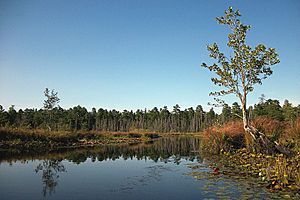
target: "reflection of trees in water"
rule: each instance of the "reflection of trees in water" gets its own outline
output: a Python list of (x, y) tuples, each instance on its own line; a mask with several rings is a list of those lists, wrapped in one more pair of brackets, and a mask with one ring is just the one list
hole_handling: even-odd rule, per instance
[[(65, 159), (74, 163), (79, 164), (85, 162), (90, 157), (92, 162), (105, 160), (109, 159), (114, 160), (121, 157), (126, 160), (127, 159), (137, 158), (139, 160), (145, 160), (150, 159), (156, 162), (160, 160), (165, 163), (172, 162), (179, 164), (183, 158), (193, 161), (196, 159), (199, 160), (198, 153), (199, 144), (200, 140), (192, 137), (175, 137), (165, 138), (163, 137), (152, 143), (147, 143), (131, 145), (130, 144), (124, 145), (103, 145), (92, 148), (74, 149), (61, 152), (51, 153), (42, 156), (44, 160), (35, 169), (36, 173), (41, 173), (42, 177), (43, 193), (44, 197), (48, 194), (50, 195), (55, 192), (55, 188), (58, 184), (59, 178), (59, 174), (67, 171), (61, 161), (61, 160)], [(160, 176), (160, 171), (165, 168), (158, 168), (152, 169), (150, 172), (151, 178), (158, 179)], [(145, 181), (143, 177), (140, 181)], [(148, 176), (146, 177), (150, 180)]]
[(108, 145), (104, 146), (96, 147), (92, 149), (87, 149), (78, 151), (74, 151), (67, 155), (66, 158), (68, 160), (78, 164), (85, 161), (87, 158), (91, 158), (93, 162), (97, 160), (101, 161), (109, 159), (115, 160), (121, 157), (125, 159), (131, 159), (135, 157), (139, 160), (144, 159), (150, 159), (156, 162), (159, 160), (165, 162), (169, 162), (169, 158), (172, 156), (175, 156), (175, 158), (171, 160), (178, 164), (180, 163), (180, 158), (184, 157), (192, 161), (198, 159), (199, 139), (191, 137), (174, 137), (164, 138), (164, 137), (159, 139), (153, 143), (148, 143), (132, 145)]
[(65, 159), (77, 164), (85, 162), (89, 157), (93, 163), (95, 160), (101, 161), (109, 159), (113, 160), (117, 159), (121, 157), (125, 159), (131, 159), (135, 157), (139, 160), (143, 159), (145, 160), (150, 159), (156, 162), (158, 161), (169, 162), (168, 157), (175, 156), (178, 161), (172, 160), (178, 164), (183, 157), (192, 161), (195, 159), (199, 159), (199, 153), (197, 152), (199, 149), (200, 139), (193, 137), (176, 136), (172, 137), (164, 137), (160, 138), (153, 142), (140, 143), (136, 144), (126, 144), (104, 145), (99, 146), (75, 149), (69, 149), (57, 150), (42, 154), (36, 151), (32, 152), (22, 152), (22, 154), (18, 153), (14, 154), (10, 152), (4, 152), (0, 154), (0, 163), (4, 161), (12, 163), (21, 160), (31, 160), (35, 159), (44, 160), (61, 160)]
[(55, 193), (55, 188), (58, 184), (59, 173), (64, 172), (66, 172), (66, 170), (63, 164), (58, 160), (45, 160), (37, 166), (35, 170), (36, 173), (42, 172), (42, 179), (43, 191), (43, 195), (46, 196), (47, 194), (51, 195), (54, 191)]

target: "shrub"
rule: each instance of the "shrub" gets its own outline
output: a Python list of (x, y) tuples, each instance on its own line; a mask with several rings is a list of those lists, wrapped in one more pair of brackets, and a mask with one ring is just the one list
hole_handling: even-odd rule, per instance
[(233, 121), (223, 125), (223, 126), (219, 127), (215, 127), (209, 128), (204, 130), (203, 134), (203, 138), (201, 144), (201, 149), (205, 152), (211, 153), (214, 154), (218, 154), (222, 151), (229, 151), (235, 149), (241, 148), (245, 146), (245, 141), (243, 125), (241, 122), (237, 121)]
[(256, 118), (250, 123), (260, 131), (264, 133), (272, 140), (278, 140), (280, 137), (283, 131), (285, 126), (283, 122), (278, 121), (278, 120), (265, 117), (260, 117)]
[(286, 123), (285, 131), (284, 129), (281, 140), (281, 142), (285, 144), (288, 147), (295, 147), (297, 151), (297, 148), (300, 148), (300, 118), (298, 118), (294, 121), (290, 121), (292, 122)]
[(300, 117), (295, 120), (296, 121), (291, 122), (286, 125), (286, 128), (284, 132), (284, 136), (290, 138), (296, 139), (300, 139)]

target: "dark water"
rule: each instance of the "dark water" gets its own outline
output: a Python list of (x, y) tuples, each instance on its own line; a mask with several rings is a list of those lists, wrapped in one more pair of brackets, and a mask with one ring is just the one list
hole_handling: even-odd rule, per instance
[(198, 149), (199, 145), (199, 139), (188, 137), (175, 137), (171, 138), (161, 138), (153, 143), (130, 145), (109, 145), (100, 147), (52, 152), (45, 154), (30, 152), (20, 154), (14, 153), (1, 152), (0, 161), (0, 199), (144, 199), (234, 199), (260, 199), (275, 198), (273, 194), (267, 192), (264, 188), (247, 181), (221, 175), (216, 176), (211, 173), (212, 169), (208, 165), (199, 155)]

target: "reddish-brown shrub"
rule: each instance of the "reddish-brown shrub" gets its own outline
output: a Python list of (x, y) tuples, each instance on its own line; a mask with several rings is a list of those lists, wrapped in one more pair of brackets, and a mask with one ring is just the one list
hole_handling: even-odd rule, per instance
[(244, 134), (244, 130), (242, 121), (233, 121), (225, 124), (220, 127), (213, 127), (214, 131), (219, 132), (225, 134), (229, 137), (234, 137), (238, 136), (242, 134)]
[(297, 118), (295, 121), (287, 122), (285, 128), (284, 132), (283, 133), (280, 142), (287, 146), (288, 147), (293, 148), (295, 147), (298, 152), (300, 148), (300, 118)]
[[(203, 142), (205, 149), (212, 153), (219, 153), (222, 149), (227, 151), (233, 148), (238, 148), (246, 146), (249, 149), (254, 146), (252, 137), (248, 134), (244, 134), (243, 123), (242, 121), (233, 121), (225, 124), (220, 127), (215, 126), (208, 128), (203, 131)], [(286, 146), (300, 148), (300, 118), (298, 118), (292, 122), (281, 122), (277, 120), (265, 117), (261, 117), (254, 119), (250, 124), (255, 127), (262, 132), (266, 134), (269, 138), (273, 140), (278, 141)]]
[(259, 130), (264, 133), (268, 136), (275, 138), (273, 139), (278, 139), (283, 131), (285, 126), (284, 123), (279, 121), (275, 119), (264, 117), (257, 117), (259, 118), (255, 118), (251, 123), (251, 125), (252, 125)]
[(284, 133), (284, 135), (286, 138), (299, 139), (300, 139), (300, 117), (295, 120), (295, 121), (287, 123), (286, 126)]
[(218, 154), (221, 150), (228, 151), (234, 148), (240, 148), (245, 146), (245, 142), (243, 125), (242, 122), (238, 121), (234, 121), (226, 124), (220, 127), (213, 127), (205, 129), (203, 132), (202, 148), (203, 150), (214, 154)]

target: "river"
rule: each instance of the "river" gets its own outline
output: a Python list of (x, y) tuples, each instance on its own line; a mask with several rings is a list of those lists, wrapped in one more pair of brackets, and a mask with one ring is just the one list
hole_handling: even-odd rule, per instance
[(275, 194), (270, 193), (264, 188), (246, 179), (239, 179), (220, 174), (214, 175), (207, 159), (201, 158), (198, 150), (200, 140), (193, 137), (162, 137), (153, 142), (135, 144), (111, 145), (100, 146), (91, 148), (71, 149), (52, 151), (47, 153), (31, 152), (0, 152), (0, 187), (1, 199), (125, 199), (140, 199), (144, 200), (151, 199), (241, 199), (272, 199), (276, 198)]

